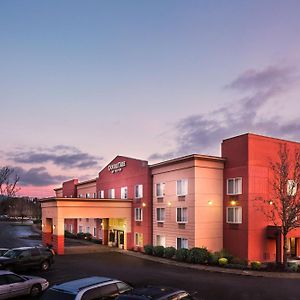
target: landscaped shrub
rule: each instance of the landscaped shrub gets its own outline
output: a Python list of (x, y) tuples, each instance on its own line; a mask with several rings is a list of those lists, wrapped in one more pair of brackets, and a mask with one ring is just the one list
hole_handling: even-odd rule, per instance
[(261, 262), (257, 261), (253, 261), (250, 263), (251, 269), (255, 270), (259, 270), (261, 267)]
[(78, 239), (92, 240), (90, 239), (92, 239), (92, 235), (90, 233), (86, 233), (80, 232), (81, 233), (77, 233), (77, 235), (76, 235)]
[(248, 262), (247, 260), (238, 258), (239, 257), (234, 257), (231, 261), (230, 263), (236, 265), (248, 266)]
[(221, 258), (220, 257), (218, 261), (220, 266), (226, 266), (228, 263), (228, 259), (224, 257)]
[(165, 250), (163, 246), (156, 246), (154, 247), (153, 248), (153, 255), (159, 257), (163, 257), (164, 253), (164, 249)]
[(214, 253), (220, 257), (218, 258), (226, 258), (228, 261), (228, 263), (231, 263), (234, 258), (235, 257), (226, 250), (227, 249), (223, 249), (217, 252)]
[(288, 265), (288, 271), (295, 272), (299, 271), (298, 270), (298, 264), (291, 262), (289, 262)]
[(190, 249), (188, 254), (187, 261), (191, 263), (201, 264), (205, 264), (208, 263), (209, 258), (210, 254), (208, 250), (204, 247), (200, 248), (196, 247)]
[(76, 238), (76, 235), (66, 230), (65, 231), (65, 238)]
[(145, 244), (144, 249), (145, 254), (149, 255), (153, 255), (153, 246), (151, 245), (146, 245)]
[(187, 257), (188, 257), (189, 250), (184, 248), (180, 248), (182, 249), (177, 249), (175, 253), (175, 259), (179, 261), (187, 261)]
[(208, 262), (209, 264), (214, 265), (218, 265), (218, 259), (220, 258), (218, 254), (214, 253), (210, 253), (209, 255)]
[(175, 254), (176, 250), (176, 248), (174, 247), (166, 247), (165, 249), (164, 256), (169, 259), (173, 258)]

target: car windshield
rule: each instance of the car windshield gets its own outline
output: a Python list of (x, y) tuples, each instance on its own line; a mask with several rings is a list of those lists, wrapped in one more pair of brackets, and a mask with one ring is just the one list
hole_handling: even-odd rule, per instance
[(76, 296), (76, 295), (64, 292), (64, 291), (53, 290), (49, 289), (43, 295), (41, 299), (42, 300), (74, 300)]
[(17, 258), (20, 254), (22, 251), (20, 250), (11, 250), (7, 251), (3, 256), (5, 257), (12, 258)]

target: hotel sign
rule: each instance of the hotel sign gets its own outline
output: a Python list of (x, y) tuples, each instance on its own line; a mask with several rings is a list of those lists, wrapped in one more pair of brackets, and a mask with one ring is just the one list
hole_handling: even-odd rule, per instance
[(108, 171), (109, 171), (114, 174), (114, 173), (121, 172), (124, 167), (126, 167), (126, 161), (121, 161), (123, 162), (117, 162), (119, 163), (112, 164), (108, 166)]

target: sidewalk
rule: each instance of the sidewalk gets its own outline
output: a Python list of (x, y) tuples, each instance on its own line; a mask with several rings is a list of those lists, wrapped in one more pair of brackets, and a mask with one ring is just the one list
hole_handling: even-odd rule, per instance
[(198, 270), (201, 271), (205, 271), (219, 273), (239, 275), (245, 276), (262, 277), (271, 278), (294, 279), (300, 279), (300, 273), (295, 273), (273, 272), (256, 271), (248, 270), (241, 270), (225, 268), (218, 267), (193, 264), (185, 263), (167, 259), (152, 256), (137, 252), (125, 250), (122, 250), (114, 248), (113, 252), (114, 251), (127, 255), (133, 256), (139, 258), (170, 265)]

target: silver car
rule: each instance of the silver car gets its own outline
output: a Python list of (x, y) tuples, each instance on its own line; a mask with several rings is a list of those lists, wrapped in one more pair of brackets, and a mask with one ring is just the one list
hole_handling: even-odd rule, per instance
[(0, 299), (6, 299), (25, 295), (38, 296), (43, 291), (49, 287), (49, 283), (46, 279), (38, 277), (18, 275), (14, 273), (9, 271), (1, 270), (0, 273)]

